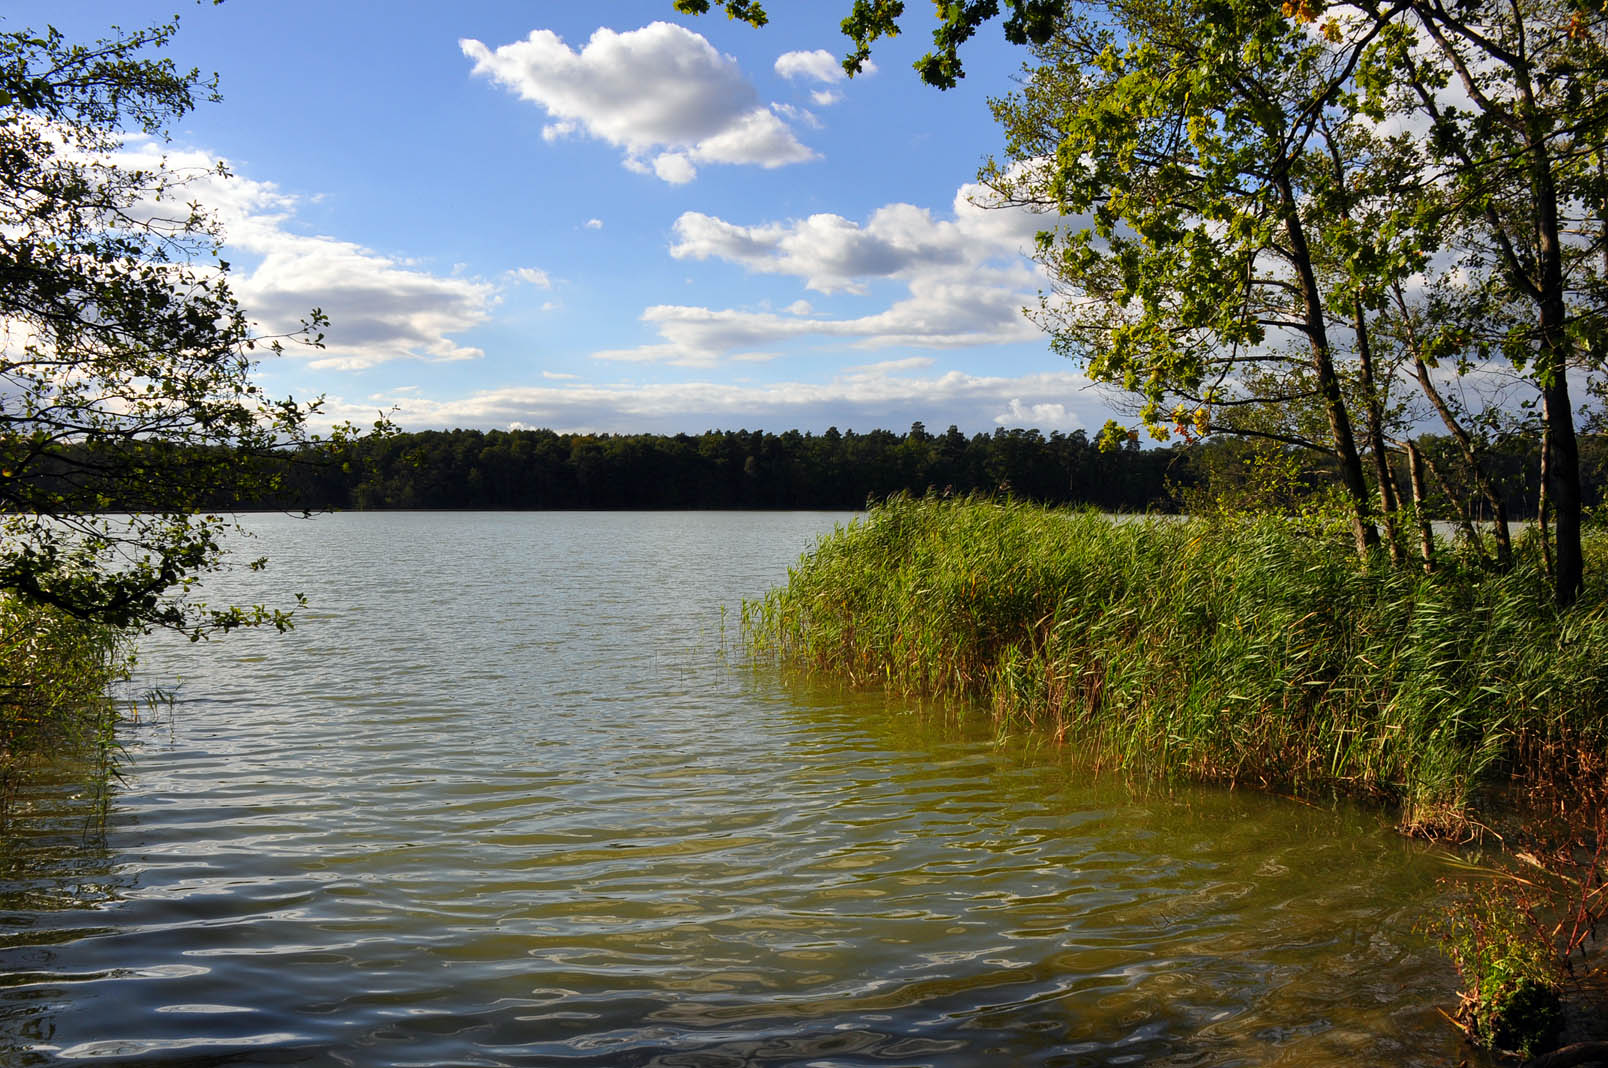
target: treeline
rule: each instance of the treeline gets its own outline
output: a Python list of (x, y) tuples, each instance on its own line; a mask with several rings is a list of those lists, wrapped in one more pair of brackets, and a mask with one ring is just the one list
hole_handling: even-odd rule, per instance
[(1103, 452), (1080, 430), (1068, 434), (1012, 429), (968, 436), (955, 427), (934, 436), (918, 421), (903, 435), (885, 430), (805, 432), (709, 431), (699, 435), (561, 434), (547, 429), (426, 431), (363, 439), (333, 457), (308, 449), (283, 461), (279, 490), (271, 498), (235, 502), (246, 507), (337, 509), (850, 509), (900, 492), (1005, 493), (1039, 502), (1088, 504), (1107, 511), (1172, 510), (1181, 472), (1178, 451), (1138, 449), (1137, 445)]
[[(336, 452), (309, 448), (277, 460), (271, 492), (217, 499), (216, 508), (344, 509), (851, 509), (898, 493), (1003, 494), (1040, 503), (1086, 505), (1113, 512), (1288, 509), (1333, 483), (1333, 475), (1307, 450), (1282, 450), (1231, 438), (1146, 450), (1131, 441), (1118, 450), (1101, 450), (1083, 431), (1043, 433), (1034, 429), (1004, 429), (968, 436), (955, 427), (934, 436), (918, 421), (904, 435), (885, 430), (807, 432), (709, 431), (699, 435), (563, 434), (546, 429), (425, 431), (364, 438)], [(1539, 457), (1532, 441), (1515, 436), (1489, 448), (1481, 463), (1514, 518), (1534, 516), (1539, 498)], [(1608, 467), (1608, 445), (1599, 435), (1581, 438), (1587, 505), (1598, 503)], [(1425, 436), (1418, 444), (1454, 493), (1468, 479), (1450, 439)], [(1457, 519), (1455, 504), (1437, 486), (1425, 506), (1435, 519)], [(1270, 474), (1277, 456), (1287, 461), (1283, 481)]]

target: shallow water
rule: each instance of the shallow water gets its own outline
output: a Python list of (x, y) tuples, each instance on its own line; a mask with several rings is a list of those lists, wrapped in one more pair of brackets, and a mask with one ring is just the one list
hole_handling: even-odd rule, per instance
[(1440, 1065), (1466, 1054), (1436, 1007), (1450, 1007), (1455, 976), (1416, 923), (1434, 912), (1446, 855), (1395, 836), (1376, 814), (1219, 790), (1150, 788), (1081, 774), (1071, 753), (994, 740), (987, 728), (876, 695), (848, 694), (745, 667), (734, 648), (737, 603), (779, 581), (797, 554), (844, 516), (819, 513), (394, 513), (248, 518), (273, 568), (214, 584), (214, 599), (283, 601), (297, 589), (314, 601), (291, 635), (234, 635), (202, 647), (157, 636), (143, 645), (142, 682), (177, 688), (173, 709), (127, 732), (128, 771), (102, 814), (69, 770), (31, 793), (0, 853), (0, 1063), (470, 1065)]

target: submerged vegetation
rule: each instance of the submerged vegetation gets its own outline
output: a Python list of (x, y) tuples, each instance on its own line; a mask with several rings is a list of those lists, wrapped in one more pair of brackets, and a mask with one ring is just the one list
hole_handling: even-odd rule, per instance
[[(746, 608), (745, 622), (755, 650), (857, 682), (982, 702), (1006, 725), (1032, 725), (1088, 750), (1091, 761), (1222, 782), (1359, 795), (1399, 804), (1404, 826), (1428, 832), (1460, 831), (1477, 810), (1482, 789), (1506, 782), (1600, 774), (1608, 737), (1608, 602), (1599, 578), (1573, 610), (1558, 610), (1547, 592), (1540, 551), (1522, 540), (1512, 570), (1483, 569), (1470, 555), (1447, 554), (1436, 571), (1366, 564), (1349, 551), (1345, 533), (1295, 525), (1279, 516), (1125, 522), (1009, 501), (894, 499), (825, 539), (791, 572), (788, 584)], [(1588, 541), (1594, 558), (1608, 556), (1608, 538)]]

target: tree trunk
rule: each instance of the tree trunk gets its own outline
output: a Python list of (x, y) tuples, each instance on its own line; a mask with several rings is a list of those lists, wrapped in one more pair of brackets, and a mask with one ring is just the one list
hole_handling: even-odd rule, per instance
[(1407, 454), (1412, 497), (1419, 534), (1423, 567), (1426, 572), (1433, 572), (1435, 568), (1433, 530), (1426, 511), (1427, 495), (1424, 482), (1422, 457), (1415, 443), (1407, 441), (1405, 448)]
[(1403, 327), (1414, 358), (1415, 372), (1421, 388), (1459, 448), (1470, 471), (1476, 487), (1492, 508), (1498, 567), (1505, 571), (1512, 567), (1512, 551), (1509, 520), (1503, 499), (1480, 461), (1479, 451), (1467, 429), (1459, 422), (1434, 383), (1422, 358), (1417, 336), (1399, 285), (1392, 287)]
[(1378, 544), (1379, 536), (1372, 519), (1371, 502), (1363, 467), (1333, 361), (1325, 324), (1323, 303), (1289, 175), (1281, 171), (1272, 178), (1282, 200), (1283, 219), (1290, 246), (1290, 260), (1296, 271), (1303, 304), (1304, 327), (1311, 347), (1313, 363), (1330, 428), (1335, 454), (1340, 466), (1342, 481), (1352, 504), (1352, 527), (1356, 547), (1360, 556), (1367, 557)]
[(1359, 302), (1353, 307), (1362, 385), (1366, 398), (1368, 420), (1366, 430), (1380, 496), (1383, 523), (1391, 561), (1396, 564), (1403, 563), (1403, 553), (1396, 521), (1399, 505), (1383, 432), (1383, 409), (1375, 377), (1366, 320)]
[(1581, 539), (1582, 509), (1577, 442), (1565, 373), (1561, 366), (1556, 373), (1555, 381), (1543, 388), (1546, 429), (1544, 444), (1545, 488), (1554, 518), (1556, 561), (1554, 573), (1554, 596), (1559, 607), (1569, 607), (1579, 597), (1583, 584), (1583, 553)]
[(1541, 386), (1544, 401), (1546, 488), (1555, 516), (1557, 562), (1554, 577), (1554, 596), (1559, 607), (1568, 607), (1576, 601), (1583, 584), (1583, 554), (1581, 540), (1582, 505), (1577, 440), (1567, 378), (1569, 341), (1565, 332), (1566, 308), (1556, 190), (1544, 134), (1532, 119), (1525, 137), (1531, 160), (1531, 179), (1535, 195), (1539, 282), (1539, 353), (1536, 374)]

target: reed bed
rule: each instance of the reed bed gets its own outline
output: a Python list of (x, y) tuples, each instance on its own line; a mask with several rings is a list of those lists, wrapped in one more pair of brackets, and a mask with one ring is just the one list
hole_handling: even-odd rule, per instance
[[(1559, 776), (1602, 772), (1608, 705), (1608, 603), (1600, 578), (1576, 607), (1562, 613), (1552, 605), (1538, 552), (1521, 551), (1518, 567), (1498, 575), (1448, 550), (1436, 572), (1358, 560), (1344, 538), (1304, 529), (1273, 515), (1212, 521), (1155, 518), (1126, 521), (1009, 501), (896, 498), (822, 540), (790, 571), (788, 583), (743, 610), (751, 652), (863, 684), (982, 703), (1007, 728), (1038, 728), (1083, 750), (1093, 764), (1307, 792), (1328, 791), (1380, 798), (1400, 805), (1404, 827), (1433, 833), (1464, 827), (1483, 788), (1521, 777), (1555, 784)], [(1608, 554), (1601, 534), (1590, 539), (1590, 573), (1601, 576)]]
[(0, 828), (4, 823), (12, 796), (20, 778), (42, 762), (61, 757), (91, 756), (99, 768), (109, 769), (108, 758), (114, 745), (118, 708), (110, 692), (114, 684), (127, 678), (131, 660), (129, 636), (115, 628), (75, 619), (57, 611), (8, 597), (0, 597)]

